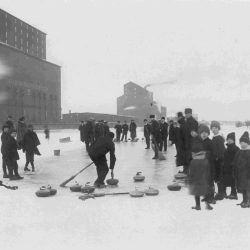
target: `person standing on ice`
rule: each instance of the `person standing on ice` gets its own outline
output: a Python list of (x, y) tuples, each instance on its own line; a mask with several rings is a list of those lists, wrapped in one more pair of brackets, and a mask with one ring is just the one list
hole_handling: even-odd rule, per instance
[(160, 146), (160, 150), (161, 152), (164, 148), (165, 153), (167, 150), (167, 146), (168, 130), (168, 124), (165, 120), (165, 117), (161, 117), (160, 125), (161, 141)]
[(122, 136), (121, 140), (122, 142), (124, 138), (126, 143), (127, 141), (127, 135), (129, 127), (128, 126), (127, 121), (124, 121), (124, 124), (122, 126)]
[(214, 165), (213, 174), (214, 182), (217, 183), (218, 191), (218, 192), (214, 198), (216, 200), (223, 200), (226, 196), (226, 194), (223, 181), (223, 170), (224, 162), (225, 144), (224, 146), (225, 141), (223, 137), (219, 134), (220, 128), (220, 123), (217, 121), (212, 121), (210, 127), (214, 135), (212, 139), (213, 147), (213, 167)]
[(119, 120), (118, 122), (117, 120), (117, 123), (114, 128), (115, 128), (116, 132), (116, 141), (119, 142), (120, 142), (121, 135), (122, 131), (122, 127)]
[(131, 139), (131, 141), (134, 141), (136, 137), (136, 130), (137, 126), (135, 122), (133, 121), (135, 120), (131, 120), (131, 122), (129, 128)]
[(45, 139), (49, 140), (50, 136), (50, 131), (48, 125), (45, 125), (44, 134), (45, 132)]
[(151, 126), (148, 122), (147, 119), (144, 119), (144, 135), (146, 143), (146, 148), (144, 149), (150, 149), (150, 138), (151, 130)]
[(80, 139), (83, 143), (85, 140), (85, 126), (84, 121), (81, 121), (80, 125), (79, 125), (78, 129), (80, 132)]
[(88, 152), (90, 145), (92, 145), (94, 141), (94, 130), (93, 119), (89, 119), (86, 124), (85, 131), (86, 131), (85, 138), (86, 149)]
[(107, 136), (98, 138), (98, 140), (94, 142), (94, 144), (90, 146), (89, 150), (88, 152), (91, 159), (94, 163), (96, 166), (97, 172), (97, 176), (98, 176), (94, 184), (96, 187), (100, 188), (105, 187), (105, 183), (104, 182), (109, 170), (107, 163), (106, 154), (110, 152), (110, 165), (111, 175), (113, 178), (113, 171), (115, 164), (116, 160), (115, 151), (115, 146), (113, 142), (114, 134), (113, 132), (109, 132)]
[(247, 131), (240, 137), (240, 142), (241, 150), (240, 150), (236, 153), (233, 165), (235, 169), (236, 183), (238, 193), (242, 193), (243, 199), (243, 200), (239, 205), (243, 208), (249, 208), (250, 206), (250, 156), (249, 139), (249, 135)]
[(10, 137), (7, 142), (6, 149), (6, 153), (5, 158), (6, 162), (9, 172), (9, 179), (12, 180), (20, 180), (24, 178), (20, 176), (18, 172), (18, 167), (17, 160), (19, 160), (18, 147), (17, 142), (15, 138), (17, 135), (16, 131), (17, 130), (13, 129), (11, 130), (10, 131)]
[[(211, 175), (211, 165), (212, 143), (208, 137), (210, 133), (209, 127), (203, 124), (201, 124), (198, 129), (198, 135), (194, 137), (192, 141), (192, 150), (191, 148), (192, 155), (192, 159), (190, 163), (189, 170), (189, 176), (188, 174), (189, 182), (189, 190), (191, 195), (195, 196), (195, 206), (191, 209), (201, 210), (200, 201), (200, 196), (206, 197), (210, 193), (211, 183), (212, 182)], [(211, 211), (213, 208), (209, 203), (205, 197), (204, 201), (206, 202), (206, 208)]]
[(104, 135), (104, 131), (103, 124), (101, 120), (100, 120), (95, 124), (94, 128), (95, 142), (99, 137), (103, 137)]
[(151, 123), (151, 129), (152, 143), (154, 146), (154, 150), (155, 154), (153, 158), (151, 159), (158, 159), (159, 146), (160, 142), (160, 128), (159, 124), (155, 119), (155, 115), (150, 115)]
[(231, 194), (228, 196), (225, 197), (234, 200), (232, 199), (238, 200), (236, 188), (235, 179), (233, 168), (233, 161), (237, 152), (240, 150), (238, 146), (236, 146), (235, 141), (235, 134), (234, 132), (227, 134), (227, 147), (224, 153), (224, 159), (223, 176), (225, 192), (226, 192), (226, 187), (231, 187)]
[(25, 122), (25, 117), (20, 117), (22, 118), (19, 118), (17, 126), (17, 139), (18, 149), (22, 149), (23, 148), (22, 145), (24, 135), (27, 131), (27, 126)]
[(6, 124), (4, 124), (2, 129), (3, 131), (1, 135), (1, 145), (2, 161), (3, 177), (4, 178), (9, 178), (9, 175), (7, 171), (6, 156), (6, 147), (7, 143), (10, 138), (9, 130), (9, 126)]
[(33, 131), (33, 127), (30, 123), (28, 126), (28, 129), (24, 136), (23, 141), (23, 151), (25, 152), (26, 156), (26, 162), (25, 166), (24, 171), (30, 171), (30, 169), (28, 167), (29, 163), (31, 164), (32, 168), (32, 172), (36, 171), (35, 170), (34, 163), (34, 155), (41, 155), (37, 147), (39, 144), (40, 146), (40, 142), (36, 133), (36, 132)]
[(170, 146), (174, 144), (174, 122), (175, 121), (171, 120), (169, 122), (169, 142)]
[(193, 118), (192, 113), (192, 109), (190, 108), (186, 108), (185, 111), (185, 123), (183, 132), (184, 134), (184, 143), (185, 151), (184, 160), (183, 171), (186, 175), (187, 174), (189, 165), (192, 158), (191, 150), (192, 144), (192, 139), (194, 136), (194, 132), (197, 132), (198, 130), (198, 122)]

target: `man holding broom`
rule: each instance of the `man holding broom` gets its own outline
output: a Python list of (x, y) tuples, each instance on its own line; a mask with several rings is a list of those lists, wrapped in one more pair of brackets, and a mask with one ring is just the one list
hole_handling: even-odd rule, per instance
[(110, 163), (111, 175), (113, 179), (113, 171), (115, 164), (116, 160), (115, 153), (115, 146), (113, 142), (114, 134), (114, 133), (109, 131), (107, 135), (103, 137), (99, 137), (90, 147), (88, 152), (91, 159), (94, 163), (96, 165), (97, 173), (98, 178), (96, 180), (94, 184), (96, 187), (101, 188), (105, 187), (105, 185), (104, 181), (109, 171), (109, 169), (107, 163), (106, 154), (110, 152)]

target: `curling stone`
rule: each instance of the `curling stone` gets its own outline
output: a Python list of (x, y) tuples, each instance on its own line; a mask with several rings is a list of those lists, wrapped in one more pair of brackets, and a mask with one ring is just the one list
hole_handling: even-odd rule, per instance
[(112, 178), (107, 180), (106, 179), (106, 183), (109, 185), (110, 185), (114, 186), (118, 184), (119, 180), (117, 179)]
[(159, 190), (152, 187), (149, 187), (149, 188), (145, 190), (145, 194), (149, 196), (155, 196), (159, 194)]
[(140, 191), (136, 189), (134, 190), (136, 191), (132, 191), (129, 193), (131, 197), (137, 198), (142, 197), (144, 196), (144, 192)]
[(51, 194), (50, 190), (45, 186), (43, 186), (39, 189), (41, 190), (39, 190), (35, 193), (37, 197), (49, 197)]
[(88, 182), (85, 184), (86, 185), (81, 187), (81, 192), (86, 193), (93, 193), (95, 191), (95, 187), (90, 185), (90, 183)]
[(174, 176), (176, 180), (177, 179), (184, 179), (188, 176), (187, 175), (182, 173), (179, 173)]
[(144, 181), (145, 180), (145, 176), (142, 175), (142, 172), (137, 172), (137, 173), (133, 178), (135, 179), (133, 180), (139, 182), (140, 181)]
[(82, 186), (78, 183), (76, 182), (75, 184), (70, 187), (70, 190), (73, 192), (81, 192), (81, 188)]
[(168, 190), (173, 191), (180, 191), (181, 190), (181, 186), (177, 183), (175, 183), (167, 186)]
[(48, 190), (50, 190), (50, 194), (51, 196), (56, 195), (57, 191), (57, 189), (53, 188), (49, 185), (48, 184), (48, 188), (47, 186)]

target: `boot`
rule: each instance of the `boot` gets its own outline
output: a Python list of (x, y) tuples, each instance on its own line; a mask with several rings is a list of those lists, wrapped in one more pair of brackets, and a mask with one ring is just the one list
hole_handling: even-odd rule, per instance
[(207, 201), (206, 203), (206, 209), (209, 210), (213, 210), (213, 208)]
[(238, 198), (237, 194), (231, 193), (227, 198), (231, 200), (238, 200)]
[(196, 205), (193, 207), (191, 208), (197, 210), (201, 210), (200, 201), (200, 196), (195, 196), (195, 201)]
[(21, 175), (17, 175), (15, 176), (17, 180), (20, 180), (25, 178), (20, 176)]
[(151, 159), (158, 159), (158, 156), (155, 156)]
[(4, 173), (3, 178), (9, 178), (9, 175), (6, 173)]
[(225, 198), (225, 194), (221, 193), (218, 193), (216, 194), (214, 199), (217, 200), (223, 200)]

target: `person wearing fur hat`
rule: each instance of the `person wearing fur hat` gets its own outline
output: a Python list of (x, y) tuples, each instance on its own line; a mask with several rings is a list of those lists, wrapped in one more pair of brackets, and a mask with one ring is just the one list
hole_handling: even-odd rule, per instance
[(185, 124), (183, 134), (184, 132), (184, 145), (185, 149), (184, 166), (183, 172), (186, 173), (187, 173), (190, 162), (192, 158), (191, 150), (192, 144), (192, 139), (197, 135), (198, 127), (198, 122), (193, 118), (192, 113), (192, 109), (190, 108), (186, 108), (185, 111)]
[(217, 185), (218, 191), (216, 195), (212, 194), (211, 195), (211, 200), (223, 200), (226, 196), (225, 190), (223, 182), (223, 168), (224, 162), (223, 164), (224, 159), (225, 145), (224, 146), (225, 141), (223, 137), (219, 134), (220, 128), (220, 123), (217, 121), (212, 121), (210, 127), (213, 133), (212, 144), (213, 142), (213, 177), (214, 181)]
[(241, 148), (236, 154), (233, 163), (234, 169), (235, 167), (236, 185), (238, 193), (242, 193), (243, 199), (243, 200), (239, 205), (243, 208), (245, 208), (250, 207), (250, 160), (249, 135), (247, 131), (240, 137), (240, 144)]
[(151, 125), (151, 129), (152, 143), (154, 146), (155, 155), (154, 156), (152, 159), (158, 159), (159, 143), (160, 145), (161, 139), (160, 130), (160, 126), (158, 122), (155, 119), (155, 115), (150, 115)]
[(226, 198), (233, 199), (237, 199), (237, 194), (235, 180), (233, 169), (233, 161), (236, 154), (240, 149), (239, 148), (235, 143), (235, 134), (234, 132), (227, 134), (227, 140), (226, 138), (227, 143), (226, 145), (227, 147), (224, 153), (224, 157), (223, 176), (223, 182), (225, 190), (225, 194), (226, 192), (226, 187), (231, 187), (231, 193), (228, 197), (227, 195)]
[[(212, 143), (208, 137), (210, 133), (209, 129), (205, 124), (200, 124), (198, 131), (198, 136), (194, 137), (192, 141), (192, 150), (191, 148), (192, 155), (192, 159), (190, 163), (189, 170), (189, 176), (188, 174), (189, 182), (189, 188), (190, 194), (195, 196), (195, 201), (196, 205), (191, 209), (201, 210), (200, 200), (200, 196), (208, 197), (207, 196), (211, 190), (210, 191), (211, 183), (211, 165)], [(206, 208), (209, 210), (214, 209), (204, 197), (204, 201), (206, 202)]]

